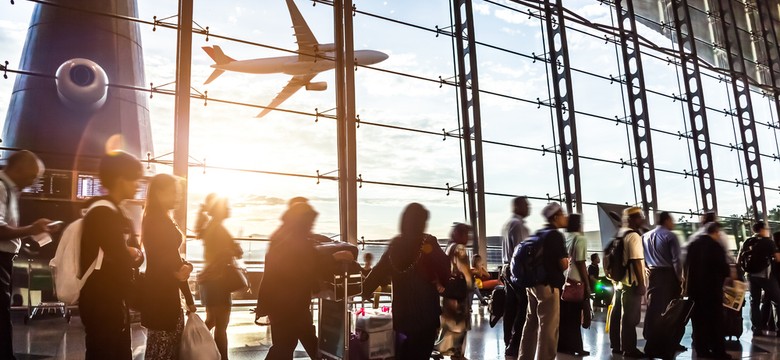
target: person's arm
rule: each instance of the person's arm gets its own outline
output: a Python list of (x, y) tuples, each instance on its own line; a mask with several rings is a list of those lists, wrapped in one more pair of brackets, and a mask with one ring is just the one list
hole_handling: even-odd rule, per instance
[(451, 259), (444, 253), (436, 240), (436, 238), (432, 236), (426, 235), (426, 240), (431, 246), (431, 252), (425, 255), (428, 263), (439, 284), (446, 284), (451, 276)]
[[(587, 270), (586, 266), (587, 246), (587, 240), (582, 235), (577, 235), (575, 238), (575, 251), (574, 256), (575, 266), (586, 289), (589, 293), (591, 289), (590, 279)], [(587, 293), (586, 296), (587, 299)]]
[(187, 307), (188, 312), (195, 312), (196, 308), (192, 294), (187, 281), (181, 281), (183, 282), (179, 282), (179, 288), (182, 293), (184, 296)]
[(363, 292), (360, 296), (364, 299), (368, 299), (372, 296), (375, 289), (382, 285), (386, 284), (387, 280), (390, 276), (390, 264), (387, 252), (391, 249), (388, 247), (385, 253), (381, 256), (379, 261), (372, 269), (363, 282)]
[(670, 232), (670, 245), (671, 257), (674, 268), (678, 278), (678, 280), (682, 280), (682, 274), (681, 255), (681, 251), (679, 243), (677, 236)]
[(552, 253), (559, 258), (559, 265), (560, 271), (564, 272), (569, 266), (569, 255), (566, 249), (565, 243), (565, 239), (561, 233), (556, 230), (549, 230), (549, 232), (544, 235), (546, 237), (545, 241), (553, 241)]
[(637, 288), (639, 295), (645, 295), (646, 289), (644, 271), (644, 253), (641, 236), (637, 233), (632, 233), (627, 236), (627, 240), (630, 236), (629, 245), (629, 259), (630, 265), (633, 269), (633, 273), (636, 278), (638, 287)]

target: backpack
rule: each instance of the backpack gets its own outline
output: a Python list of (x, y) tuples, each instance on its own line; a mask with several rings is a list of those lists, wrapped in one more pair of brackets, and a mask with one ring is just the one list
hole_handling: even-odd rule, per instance
[(758, 242), (760, 239), (756, 237), (752, 237), (744, 242), (739, 259), (739, 267), (745, 272), (749, 274), (761, 272), (770, 266), (770, 257), (765, 254), (761, 254), (757, 248)]
[(633, 230), (629, 230), (621, 236), (616, 235), (608, 244), (604, 251), (603, 261), (605, 274), (607, 278), (613, 281), (619, 282), (625, 277), (628, 270), (627, 262), (625, 262), (624, 255), (625, 247), (624, 240), (627, 235), (631, 233), (637, 233)]
[(544, 283), (547, 279), (546, 270), (544, 266), (544, 239), (551, 230), (544, 230), (536, 233), (525, 240), (515, 247), (510, 264), (510, 281), (512, 286), (516, 291), (522, 289), (532, 287)]
[[(54, 258), (50, 261), (50, 265), (54, 281), (57, 299), (69, 305), (77, 305), (81, 289), (88, 278), (94, 270), (99, 270), (102, 264), (104, 253), (102, 249), (98, 247), (98, 253), (95, 260), (84, 273), (80, 278), (80, 265), (81, 247), (83, 224), (83, 217), (69, 224), (64, 230), (59, 242)], [(99, 200), (89, 206), (84, 215), (84, 216), (90, 211), (98, 207), (108, 207), (115, 211), (118, 210), (114, 204), (107, 200)]]

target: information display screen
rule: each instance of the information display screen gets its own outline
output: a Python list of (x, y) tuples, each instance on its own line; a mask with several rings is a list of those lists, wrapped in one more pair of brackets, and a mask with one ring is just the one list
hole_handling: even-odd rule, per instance
[(72, 193), (72, 173), (68, 171), (45, 171), (43, 176), (30, 186), (22, 190), (22, 196), (27, 197), (50, 199), (62, 199), (67, 200), (71, 199)]
[(106, 191), (102, 186), (100, 180), (97, 175), (83, 174), (79, 174), (77, 178), (76, 191), (76, 195), (77, 199), (85, 199), (97, 196), (101, 196), (106, 195)]

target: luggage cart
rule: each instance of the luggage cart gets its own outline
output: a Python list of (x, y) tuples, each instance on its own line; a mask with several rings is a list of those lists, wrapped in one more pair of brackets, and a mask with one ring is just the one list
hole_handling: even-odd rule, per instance
[(27, 286), (27, 312), (24, 318), (24, 324), (28, 324), (29, 321), (37, 319), (63, 317), (69, 324), (71, 319), (71, 312), (64, 302), (55, 301), (49, 302), (42, 301), (37, 305), (33, 306), (31, 296), (32, 291), (52, 291), (56, 297), (56, 291), (54, 286), (53, 277), (50, 269), (44, 268), (34, 269), (32, 266), (32, 259), (28, 259)]
[(351, 262), (342, 262), (342, 273), (334, 276), (332, 282), (328, 280), (327, 285), (333, 289), (333, 299), (319, 297), (318, 306), (318, 333), (320, 357), (324, 359), (335, 360), (349, 360), (350, 348), (349, 344), (352, 331), (352, 316), (351, 305), (358, 303), (350, 299), (362, 293), (362, 276), (360, 272), (350, 271)]

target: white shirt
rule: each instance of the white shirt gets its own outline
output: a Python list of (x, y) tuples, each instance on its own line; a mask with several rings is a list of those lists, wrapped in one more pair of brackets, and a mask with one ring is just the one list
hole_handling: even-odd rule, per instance
[(526, 227), (524, 218), (516, 214), (514, 214), (505, 225), (502, 231), (502, 260), (504, 264), (509, 264), (513, 255), (515, 247), (530, 236), (530, 230)]
[[(627, 267), (626, 275), (621, 282), (624, 286), (630, 286), (638, 284), (638, 276), (645, 276), (642, 273), (638, 274), (635, 273), (633, 266), (629, 265), (631, 260), (644, 260), (644, 250), (641, 237), (638, 232), (634, 231), (624, 236), (624, 263)], [(632, 229), (624, 227), (619, 230), (619, 236), (621, 236)]]
[[(19, 192), (14, 182), (6, 175), (4, 171), (0, 171), (0, 199), (0, 226), (9, 226), (14, 228), (19, 226), (19, 217), (18, 202)], [(10, 253), (14, 254), (18, 253), (21, 247), (21, 239), (18, 238), (9, 240), (0, 241), (0, 252)], [(6, 185), (11, 187), (10, 192), (7, 190)], [(12, 195), (10, 200), (7, 198), (9, 193)]]
[(578, 282), (583, 281), (576, 266), (576, 262), (581, 261), (585, 261), (587, 256), (587, 239), (580, 233), (569, 233), (566, 242), (566, 247), (570, 257), (569, 266), (567, 273), (567, 277), (572, 280)]

